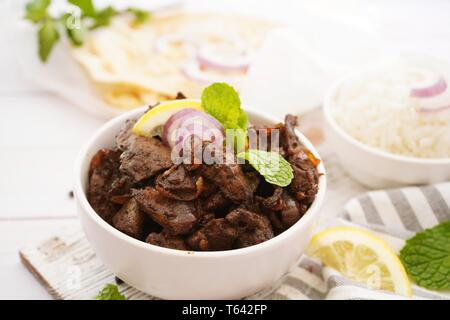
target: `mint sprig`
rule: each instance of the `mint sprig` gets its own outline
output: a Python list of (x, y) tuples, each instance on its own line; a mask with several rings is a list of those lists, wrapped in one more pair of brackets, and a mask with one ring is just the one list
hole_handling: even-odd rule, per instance
[(120, 293), (118, 288), (117, 285), (112, 284), (108, 284), (96, 295), (96, 300), (126, 300), (126, 297)]
[(135, 8), (128, 8), (127, 11), (132, 14), (133, 14), (135, 19), (134, 22), (135, 25), (139, 25), (145, 23), (150, 18), (151, 14), (150, 12), (141, 9)]
[(405, 245), (400, 252), (400, 257), (410, 277), (420, 286), (433, 290), (450, 290), (450, 221), (439, 224), (432, 228), (418, 233), (413, 237), (406, 241)]
[(91, 17), (95, 17), (96, 15), (96, 10), (93, 4), (92, 0), (68, 0), (68, 2), (80, 8), (81, 11), (84, 16)]
[(275, 152), (270, 152), (254, 149), (252, 149), (247, 151), (239, 153), (237, 157), (247, 160), (265, 179), (269, 183), (283, 187), (288, 186), (291, 182), (293, 178), (293, 170), (289, 162), (284, 159), (279, 153)]
[(227, 139), (233, 139), (238, 151), (242, 151), (244, 148), (247, 135), (247, 124), (248, 120), (245, 112), (241, 107), (241, 102), (238, 94), (234, 88), (225, 83), (214, 83), (203, 90), (201, 99), (202, 107), (205, 111), (211, 115), (219, 121), (227, 132)]
[(25, 16), (24, 18), (33, 22), (36, 23), (42, 20), (47, 17), (47, 10), (50, 4), (51, 0), (35, 0), (26, 4), (25, 11)]
[(38, 25), (38, 52), (42, 63), (47, 61), (56, 43), (60, 40), (59, 32), (60, 28), (65, 30), (68, 38), (74, 46), (81, 46), (84, 41), (86, 33), (91, 30), (109, 25), (113, 17), (126, 12), (133, 14), (135, 25), (139, 25), (148, 20), (150, 13), (142, 9), (132, 8), (128, 8), (122, 11), (118, 11), (113, 7), (109, 6), (102, 9), (95, 8), (92, 0), (66, 0), (71, 4), (79, 8), (81, 12), (80, 16), (75, 16), (70, 13), (66, 13), (58, 17), (51, 17), (48, 13), (48, 9), (51, 4), (51, 0), (30, 0), (25, 7), (25, 14), (24, 18)]
[(54, 46), (59, 40), (59, 33), (57, 29), (56, 25), (53, 20), (46, 20), (41, 26), (38, 32), (38, 45), (39, 43), (38, 50), (39, 56), (42, 61), (47, 61), (48, 58)]

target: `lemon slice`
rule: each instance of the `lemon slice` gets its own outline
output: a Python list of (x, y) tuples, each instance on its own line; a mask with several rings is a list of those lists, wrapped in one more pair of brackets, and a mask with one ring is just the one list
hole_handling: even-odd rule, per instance
[(186, 108), (190, 108), (198, 110), (202, 110), (201, 101), (196, 99), (180, 99), (162, 103), (154, 107), (148, 111), (137, 121), (132, 130), (134, 134), (145, 136), (152, 136), (159, 131), (162, 127), (172, 115)]
[(384, 290), (408, 297), (412, 295), (411, 284), (404, 268), (398, 257), (384, 241), (372, 234), (362, 229), (343, 226), (345, 227), (333, 227), (325, 230), (314, 235), (309, 244), (306, 253), (313, 257), (319, 258), (325, 265), (338, 271), (344, 276), (349, 279), (363, 284), (371, 289)]

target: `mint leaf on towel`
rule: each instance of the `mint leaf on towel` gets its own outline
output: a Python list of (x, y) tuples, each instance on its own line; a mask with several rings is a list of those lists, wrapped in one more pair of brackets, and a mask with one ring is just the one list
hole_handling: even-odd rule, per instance
[(242, 152), (237, 155), (237, 157), (245, 159), (264, 177), (267, 182), (276, 185), (283, 187), (288, 186), (291, 182), (293, 178), (293, 170), (289, 162), (284, 159), (279, 153), (275, 152), (270, 152), (252, 149), (245, 152)]
[(439, 224), (432, 228), (416, 234), (415, 236), (408, 240), (400, 252), (400, 257), (408, 273), (411, 277), (418, 285), (431, 290), (450, 290), (450, 221)]
[(111, 284), (107, 284), (98, 294), (96, 297), (96, 300), (126, 300), (125, 296), (120, 293), (118, 289), (117, 285)]

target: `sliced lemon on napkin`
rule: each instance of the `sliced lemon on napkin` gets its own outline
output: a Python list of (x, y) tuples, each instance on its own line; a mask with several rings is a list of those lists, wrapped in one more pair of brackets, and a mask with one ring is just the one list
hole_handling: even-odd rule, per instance
[(190, 108), (198, 110), (202, 110), (201, 101), (196, 99), (180, 99), (162, 103), (154, 107), (148, 111), (137, 121), (132, 130), (134, 134), (145, 136), (152, 136), (158, 133), (171, 116), (180, 111), (184, 109)]
[(397, 256), (385, 242), (371, 233), (358, 228), (344, 226), (329, 228), (314, 235), (309, 244), (306, 253), (311, 256), (320, 259), (325, 265), (338, 271), (344, 276), (349, 279), (363, 284), (371, 289), (384, 290), (408, 297), (412, 295), (411, 284), (407, 275), (404, 267)]

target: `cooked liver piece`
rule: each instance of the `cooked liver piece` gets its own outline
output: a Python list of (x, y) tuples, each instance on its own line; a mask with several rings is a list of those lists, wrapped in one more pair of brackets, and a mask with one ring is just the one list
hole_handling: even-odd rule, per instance
[(244, 209), (238, 208), (228, 214), (225, 218), (226, 222), (227, 221), (238, 230), (238, 237), (236, 243), (236, 247), (241, 248), (251, 246), (265, 241), (270, 239), (274, 237), (274, 235), (269, 219), (265, 216), (258, 214), (252, 212)]
[(236, 203), (243, 203), (251, 201), (253, 195), (251, 182), (248, 179), (244, 174), (240, 165), (236, 164), (215, 164), (213, 165), (206, 165), (202, 166), (202, 175), (208, 179), (214, 182), (225, 195), (229, 199)]
[(135, 199), (132, 198), (122, 206), (122, 208), (113, 216), (112, 223), (115, 228), (121, 231), (134, 238), (139, 239), (143, 238), (146, 220), (146, 215), (140, 211), (138, 204)]
[(304, 214), (307, 210), (307, 207), (299, 204), (298, 201), (285, 190), (283, 190), (282, 198), (283, 200), (283, 205), (282, 209), (280, 213), (280, 219), (284, 229), (288, 229), (290, 227), (300, 219)]
[(207, 198), (203, 200), (203, 206), (204, 210), (208, 211), (212, 211), (224, 208), (232, 203), (230, 199), (229, 199), (224, 195), (222, 191), (219, 190), (215, 193), (214, 193)]
[(256, 196), (257, 201), (263, 209), (266, 209), (272, 211), (279, 211), (283, 209), (283, 201), (282, 196), (283, 192), (283, 188), (282, 188), (278, 186), (274, 186), (274, 189), (273, 194), (266, 198), (260, 196)]
[(88, 192), (87, 193), (89, 202), (93, 208), (105, 221), (110, 222), (118, 207), (110, 201), (110, 197), (109, 194), (113, 181), (119, 177), (119, 160), (120, 152), (107, 149), (101, 149), (95, 154), (90, 163)]
[(299, 202), (308, 206), (312, 203), (318, 190), (318, 173), (316, 167), (308, 156), (309, 151), (302, 145), (295, 133), (294, 129), (297, 124), (297, 117), (288, 114), (285, 119), (285, 127), (283, 131), (283, 138), (284, 146), (288, 159), (294, 171), (294, 178), (289, 188)]
[(153, 176), (160, 171), (171, 167), (172, 165), (170, 150), (161, 141), (156, 138), (139, 136), (135, 136), (129, 144), (126, 150), (122, 154), (120, 158), (121, 160), (120, 170), (133, 178), (135, 182), (138, 182)]
[(197, 188), (196, 184), (190, 174), (185, 168), (184, 165), (178, 165), (171, 168), (158, 176), (155, 182), (156, 188), (159, 193), (167, 197), (178, 200), (189, 201), (194, 200), (197, 196)]
[(164, 232), (160, 232), (162, 233), (150, 233), (147, 237), (145, 241), (150, 244), (156, 245), (162, 247), (181, 250), (188, 250), (188, 248), (185, 243), (183, 239), (181, 237), (173, 236), (169, 235)]
[(208, 197), (217, 191), (217, 186), (212, 182), (205, 178), (200, 175), (196, 175), (195, 177), (198, 196), (202, 198), (206, 198)]
[(207, 251), (213, 251), (228, 250), (233, 248), (233, 245), (238, 235), (236, 227), (232, 226), (229, 222), (222, 218), (214, 219), (208, 222), (202, 227), (191, 235), (187, 240), (188, 245), (194, 250)]
[(154, 188), (148, 187), (144, 189), (134, 189), (132, 193), (139, 205), (140, 209), (149, 215), (153, 220), (159, 224), (171, 235), (177, 235), (189, 233), (196, 223), (196, 215), (195, 217), (196, 210), (193, 202), (187, 202), (171, 199), (160, 195)]
[(132, 129), (135, 124), (138, 121), (130, 119), (126, 121), (124, 126), (120, 131), (116, 137), (116, 144), (119, 149), (123, 151), (126, 150), (136, 137), (136, 136), (132, 134)]

